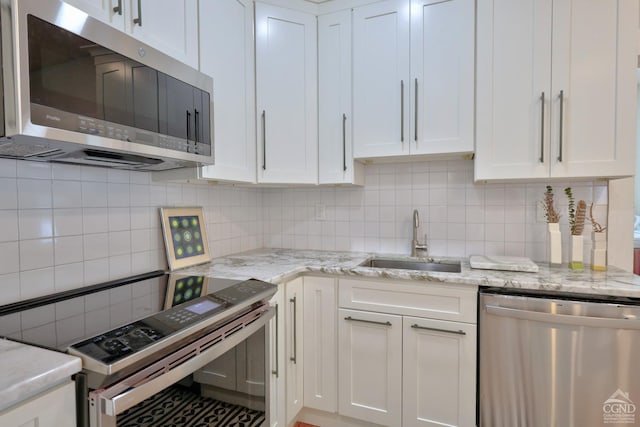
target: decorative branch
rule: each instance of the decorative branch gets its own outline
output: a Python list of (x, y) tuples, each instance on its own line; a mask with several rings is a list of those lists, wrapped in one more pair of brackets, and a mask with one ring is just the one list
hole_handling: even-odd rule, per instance
[(574, 234), (575, 224), (575, 203), (571, 187), (566, 187), (564, 191), (568, 199), (568, 207), (569, 221), (571, 232), (571, 234)]
[(560, 215), (555, 207), (553, 198), (554, 198), (553, 190), (551, 186), (547, 185), (546, 190), (544, 195), (543, 206), (545, 210), (545, 216), (548, 223), (558, 223), (559, 221)]
[(589, 219), (592, 225), (593, 231), (597, 233), (599, 232), (603, 232), (608, 227), (604, 227), (595, 220), (593, 216), (593, 203), (591, 203), (589, 211)]
[(586, 209), (586, 202), (583, 200), (579, 200), (577, 206), (575, 214), (575, 223), (571, 230), (573, 235), (577, 236), (582, 235), (584, 228)]

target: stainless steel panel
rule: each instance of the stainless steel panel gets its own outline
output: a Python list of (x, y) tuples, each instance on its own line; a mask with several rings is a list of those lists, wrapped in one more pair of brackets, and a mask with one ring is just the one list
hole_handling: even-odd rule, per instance
[(640, 402), (640, 370), (636, 365), (640, 349), (640, 332), (637, 328), (640, 307), (628, 305), (497, 295), (480, 294), (480, 386), (479, 391), (480, 413), (480, 427), (551, 427), (628, 426), (640, 421), (635, 414), (635, 402)]

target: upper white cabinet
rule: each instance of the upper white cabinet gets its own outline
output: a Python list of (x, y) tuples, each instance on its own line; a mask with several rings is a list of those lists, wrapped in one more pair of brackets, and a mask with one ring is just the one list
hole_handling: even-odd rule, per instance
[(213, 96), (215, 111), (214, 117), (215, 165), (202, 167), (200, 178), (247, 182), (256, 182), (256, 172), (255, 112), (254, 63), (254, 17), (253, 2), (248, 0), (199, 1), (200, 18), (206, 20), (206, 24), (200, 26), (200, 70), (213, 78), (214, 85)]
[(258, 183), (318, 183), (317, 70), (317, 23), (314, 15), (256, 2), (255, 8), (256, 42), (256, 106), (258, 145)]
[(195, 68), (198, 68), (198, 0), (64, 0), (68, 3), (84, 11), (90, 15), (111, 25)]
[(564, 177), (624, 176), (634, 174), (635, 118), (635, 104), (636, 36), (639, 4), (623, 0), (596, 1), (560, 0), (532, 0), (516, 2), (505, 0), (488, 0), (478, 3), (477, 66), (477, 134), (475, 172), (475, 180)]
[(470, 0), (427, 1), (387, 0), (353, 9), (353, 115), (354, 158), (385, 157), (412, 154), (464, 153), (473, 151), (474, 99), (474, 30), (475, 2)]
[(319, 184), (355, 183), (363, 185), (364, 177), (362, 164), (353, 160), (352, 131), (352, 114), (351, 101), (352, 85), (351, 48), (352, 38), (351, 11), (345, 10), (318, 17), (318, 82), (319, 126), (318, 130), (319, 146)]

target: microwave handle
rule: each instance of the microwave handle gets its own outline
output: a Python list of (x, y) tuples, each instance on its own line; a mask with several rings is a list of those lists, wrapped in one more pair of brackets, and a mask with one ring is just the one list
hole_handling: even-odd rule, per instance
[(195, 130), (195, 141), (196, 143), (200, 142), (199, 127), (199, 111), (196, 109), (194, 109)]
[(188, 110), (186, 110), (186, 135), (187, 141), (190, 141), (191, 139), (191, 128), (190, 124), (191, 120), (191, 112)]
[(141, 0), (137, 0), (138, 17), (133, 19), (133, 23), (136, 24), (140, 26), (142, 26), (142, 9)]

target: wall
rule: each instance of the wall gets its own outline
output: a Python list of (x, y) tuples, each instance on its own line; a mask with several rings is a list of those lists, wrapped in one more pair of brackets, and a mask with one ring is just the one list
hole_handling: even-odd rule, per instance
[[(536, 205), (542, 199), (545, 183), (473, 185), (473, 161), (448, 161), (371, 165), (365, 166), (366, 182), (364, 187), (314, 187), (266, 189), (200, 184), (170, 184), (153, 182), (149, 173), (0, 159), (0, 305), (137, 273), (166, 268), (166, 260), (157, 207), (163, 206), (203, 206), (212, 256), (216, 257), (262, 247), (363, 251), (408, 254), (412, 232), (411, 217), (414, 207), (419, 210), (422, 223), (419, 234), (420, 241), (426, 232), (431, 255), (466, 256), (472, 254), (504, 254), (530, 257), (535, 260), (546, 260), (546, 223), (536, 221)], [(596, 218), (605, 218), (607, 210), (607, 184), (602, 182), (571, 183), (576, 197), (596, 202)], [(568, 238), (566, 203), (562, 190), (568, 183), (553, 183), (564, 215), (561, 219), (565, 242)], [(324, 206), (325, 220), (316, 220), (318, 204)], [(590, 245), (588, 237), (584, 247), (587, 255)], [(585, 236), (591, 231), (587, 225)]]
[(12, 302), (143, 272), (167, 268), (158, 210), (158, 206), (204, 206), (211, 255), (216, 256), (262, 247), (261, 190), (202, 184), (169, 184), (152, 182), (150, 173), (0, 159), (0, 290), (0, 304)]
[[(547, 242), (546, 223), (537, 221), (537, 206), (542, 199), (547, 183), (473, 184), (473, 162), (469, 160), (445, 161), (371, 165), (365, 167), (365, 187), (338, 187), (265, 190), (263, 194), (264, 212), (264, 246), (273, 247), (360, 251), (409, 254), (412, 235), (412, 210), (418, 208), (422, 224), (418, 236), (422, 241), (426, 232), (431, 255), (465, 256), (479, 254), (526, 256), (539, 261), (547, 260)], [(571, 185), (576, 200), (583, 199), (588, 203), (595, 201), (594, 214), (600, 223), (606, 223), (607, 207), (607, 182), (553, 182), (558, 206), (562, 211), (561, 226), (565, 243), (569, 241), (567, 202), (563, 189)], [(324, 205), (326, 220), (317, 220), (316, 205)], [(587, 262), (590, 248), (589, 236), (585, 237), (585, 254)], [(589, 223), (585, 228), (584, 236), (588, 236), (592, 229)], [(568, 255), (568, 245), (564, 244), (564, 250), (566, 259)]]

